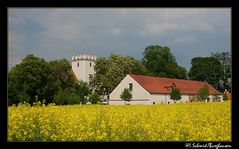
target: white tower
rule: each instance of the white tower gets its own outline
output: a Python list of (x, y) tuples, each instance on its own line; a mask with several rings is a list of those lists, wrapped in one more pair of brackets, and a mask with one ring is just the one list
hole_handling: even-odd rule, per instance
[(90, 78), (95, 74), (94, 68), (96, 57), (97, 56), (93, 55), (82, 54), (80, 55), (73, 55), (72, 58), (72, 69), (76, 76), (78, 80), (81, 80), (85, 82), (89, 83)]

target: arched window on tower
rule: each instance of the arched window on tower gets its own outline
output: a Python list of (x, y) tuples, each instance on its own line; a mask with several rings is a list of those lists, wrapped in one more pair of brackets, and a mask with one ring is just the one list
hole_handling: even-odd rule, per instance
[(91, 66), (91, 61), (90, 63), (90, 68)]
[(77, 62), (77, 67), (79, 67), (79, 62)]

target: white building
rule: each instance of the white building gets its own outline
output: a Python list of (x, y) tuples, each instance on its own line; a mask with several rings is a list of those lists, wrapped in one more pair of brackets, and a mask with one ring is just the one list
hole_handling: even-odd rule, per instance
[(96, 56), (94, 55), (90, 55), (82, 54), (80, 55), (73, 55), (72, 58), (72, 69), (74, 73), (74, 74), (78, 80), (81, 80), (85, 82), (89, 83), (89, 79), (95, 74), (94, 67), (96, 59)]
[[(219, 93), (217, 90), (207, 83), (205, 82), (189, 80), (176, 79), (157, 77), (147, 76), (128, 74), (118, 85), (111, 93), (110, 96), (109, 104), (113, 104), (117, 105), (121, 104), (125, 104), (125, 100), (124, 102), (120, 97), (121, 94), (125, 88), (131, 89), (132, 97), (130, 104), (147, 104), (170, 103), (174, 103), (174, 101), (170, 99), (170, 90), (173, 86), (180, 89), (181, 96), (181, 100), (176, 102), (189, 102), (193, 101), (194, 98), (195, 100), (195, 95), (203, 85), (207, 84), (209, 88), (209, 97), (211, 102), (214, 93)], [(219, 95), (221, 102), (223, 98), (221, 94)]]

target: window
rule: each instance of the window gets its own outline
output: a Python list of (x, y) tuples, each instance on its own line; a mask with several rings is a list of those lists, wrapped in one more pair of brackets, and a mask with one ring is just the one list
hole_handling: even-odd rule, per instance
[(77, 62), (77, 67), (79, 67), (79, 62)]
[(133, 84), (131, 83), (129, 83), (129, 90), (132, 91), (133, 89)]
[(91, 61), (90, 63), (90, 68), (91, 66)]
[(152, 103), (155, 104), (155, 102)]

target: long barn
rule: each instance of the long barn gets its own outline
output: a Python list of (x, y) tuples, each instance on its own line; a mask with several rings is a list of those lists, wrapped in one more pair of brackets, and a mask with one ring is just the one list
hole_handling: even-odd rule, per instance
[[(200, 89), (201, 88), (206, 84), (209, 88), (209, 98), (211, 102), (214, 94), (219, 93), (216, 89), (206, 82), (197, 81), (191, 80), (176, 79), (159, 77), (146, 76), (140, 75), (128, 74), (118, 85), (112, 92), (110, 96), (109, 104), (113, 104), (117, 105), (121, 104), (125, 104), (125, 100), (124, 102), (120, 97), (121, 94), (124, 89), (127, 88), (131, 91), (132, 95), (132, 100), (131, 98), (130, 104), (154, 104), (165, 103), (169, 104), (174, 102), (171, 98), (170, 100), (170, 95), (171, 91), (170, 90), (173, 86), (179, 89), (181, 94), (182, 99), (176, 102), (190, 102), (195, 100), (195, 96)], [(219, 96), (221, 102), (223, 99), (221, 92)]]

